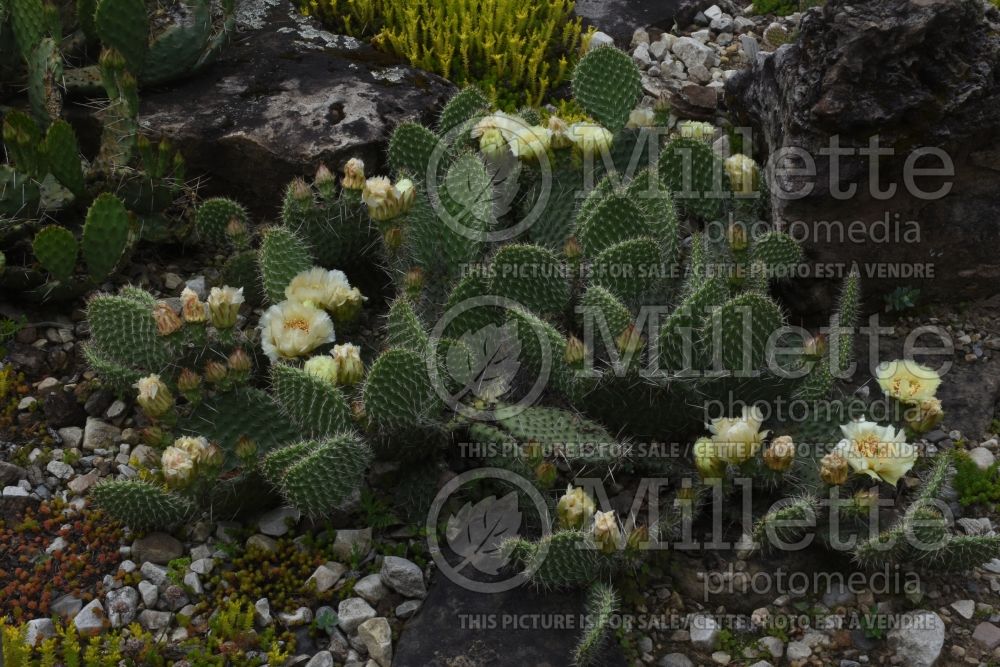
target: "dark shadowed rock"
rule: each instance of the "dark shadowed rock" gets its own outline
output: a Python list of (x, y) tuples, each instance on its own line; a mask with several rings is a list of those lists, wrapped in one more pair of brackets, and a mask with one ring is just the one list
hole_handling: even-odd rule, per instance
[[(816, 176), (780, 176), (774, 184), (789, 193), (812, 187), (801, 199), (772, 197), (776, 219), (789, 224), (803, 222), (808, 263), (860, 264), (871, 311), (879, 308), (879, 296), (902, 284), (920, 288), (924, 300), (939, 301), (987, 297), (997, 291), (1000, 263), (996, 251), (1000, 213), (1000, 69), (1000, 13), (979, 0), (886, 0), (878, 2), (833, 1), (805, 13), (798, 41), (759, 58), (754, 67), (732, 78), (727, 85), (727, 102), (741, 124), (757, 127), (757, 153), (798, 146), (815, 157)], [(954, 163), (954, 178), (918, 177), (915, 184), (924, 192), (934, 191), (950, 180), (952, 189), (944, 196), (928, 199), (908, 187), (903, 177), (907, 161), (920, 146), (943, 149)], [(857, 154), (841, 158), (839, 178), (831, 178), (833, 159), (818, 152), (836, 135), (842, 148), (867, 148), (871, 137), (878, 134), (881, 147), (896, 151), (880, 161), (881, 188), (896, 184), (896, 192), (886, 200), (877, 198), (869, 185), (869, 156)], [(827, 279), (818, 290), (806, 280), (796, 304), (811, 312), (829, 307), (837, 282)], [(844, 225), (861, 220), (867, 241), (859, 242), (837, 232), (830, 239), (828, 220)], [(925, 276), (868, 274), (880, 266), (925, 269)], [(844, 189), (856, 184), (857, 195), (835, 199), (831, 180)], [(941, 167), (941, 159), (927, 156), (915, 165), (926, 168)], [(889, 240), (875, 239), (888, 214)]]
[(408, 120), (427, 122), (455, 89), (451, 84), (432, 74), (406, 66), (356, 39), (321, 31), (313, 21), (300, 17), (286, 0), (255, 0), (244, 2), (238, 13), (244, 32), (236, 36), (221, 60), (200, 75), (166, 91), (143, 91), (140, 123), (153, 134), (167, 136), (187, 158), (189, 173), (209, 175), (206, 192), (232, 195), (259, 212), (274, 212), (286, 183), (295, 176), (312, 175), (321, 161), (335, 169), (352, 156), (364, 159), (370, 173), (376, 173), (383, 162), (386, 143), (395, 125)]
[(653, 27), (669, 29), (674, 21), (674, 13), (681, 0), (576, 0), (574, 12), (599, 30), (612, 36), (620, 46), (628, 47), (634, 31), (638, 28)]
[(82, 405), (78, 401), (74, 393), (68, 390), (57, 390), (46, 394), (43, 405), (47, 423), (52, 429), (58, 429), (70, 426), (79, 426), (85, 423), (86, 413)]
[[(525, 588), (518, 588), (507, 592), (486, 594), (468, 591), (443, 576), (437, 576), (418, 614), (407, 623), (395, 648), (394, 667), (448, 667), (454, 665), (523, 665), (561, 667), (572, 664), (572, 656), (580, 635), (581, 616), (584, 612), (585, 592), (538, 592)], [(606, 667), (614, 667), (627, 664), (616, 643), (611, 641), (598, 663)], [(574, 625), (569, 629), (549, 629), (560, 620)]]

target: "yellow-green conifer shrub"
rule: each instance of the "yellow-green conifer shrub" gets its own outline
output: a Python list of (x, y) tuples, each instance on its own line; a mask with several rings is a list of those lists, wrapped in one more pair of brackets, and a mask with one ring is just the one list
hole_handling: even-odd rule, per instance
[(388, 0), (303, 0), (305, 13), (317, 16), (332, 30), (360, 37), (370, 37), (375, 45), (406, 60), (416, 66), (441, 75), (460, 85), (475, 84), (482, 88), (497, 105), (511, 110), (524, 105), (539, 106), (547, 94), (566, 81), (578, 57), (589, 41), (593, 30), (584, 30), (580, 19), (573, 16), (574, 0), (549, 0), (545, 2), (526, 3), (521, 0), (414, 0), (404, 3)]

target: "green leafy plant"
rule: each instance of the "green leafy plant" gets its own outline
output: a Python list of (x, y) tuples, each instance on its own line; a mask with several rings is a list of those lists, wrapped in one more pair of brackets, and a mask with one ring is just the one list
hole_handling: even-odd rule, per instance
[(955, 465), (956, 471), (953, 484), (961, 505), (966, 506), (978, 504), (994, 504), (1000, 502), (1000, 463), (995, 463), (983, 470), (964, 451), (956, 451), (955, 456)]
[(920, 290), (916, 288), (901, 286), (884, 296), (886, 312), (901, 312), (915, 308), (918, 302), (920, 294)]

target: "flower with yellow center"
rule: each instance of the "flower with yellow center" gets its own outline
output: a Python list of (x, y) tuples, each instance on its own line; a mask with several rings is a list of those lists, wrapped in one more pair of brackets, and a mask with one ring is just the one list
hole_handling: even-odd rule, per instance
[(702, 141), (709, 141), (713, 139), (716, 132), (716, 127), (709, 123), (696, 121), (683, 121), (677, 125), (678, 132), (682, 138), (691, 139)]
[(580, 487), (573, 488), (570, 484), (566, 492), (558, 501), (556, 511), (561, 526), (566, 529), (582, 529), (594, 514), (596, 508), (593, 499)]
[(152, 419), (158, 419), (170, 412), (174, 405), (175, 400), (169, 389), (157, 374), (152, 374), (138, 380), (133, 386), (138, 390), (137, 402), (145, 414)]
[(621, 531), (614, 511), (608, 511), (606, 512), (596, 512), (594, 515), (593, 530), (592, 534), (595, 543), (601, 551), (608, 554), (613, 553), (619, 549), (622, 540)]
[(335, 340), (333, 323), (326, 312), (305, 304), (286, 300), (269, 308), (260, 319), (261, 346), (264, 352), (273, 362), (283, 359), (290, 359), (305, 355), (321, 345), (331, 343)]
[(760, 448), (763, 440), (770, 431), (760, 429), (763, 419), (760, 410), (756, 407), (744, 406), (741, 418), (717, 418), (706, 424), (716, 448), (716, 455), (722, 460), (732, 464), (740, 464), (754, 456)]
[(354, 344), (348, 343), (339, 345), (335, 345), (331, 353), (333, 359), (337, 367), (337, 373), (336, 377), (339, 384), (347, 386), (353, 385), (360, 381), (364, 375), (364, 366), (360, 356), (360, 348)]
[(868, 475), (873, 478), (883, 480), (893, 485), (914, 466), (917, 456), (916, 448), (905, 441), (905, 433), (901, 430), (897, 432), (892, 426), (883, 426), (862, 419), (840, 426), (844, 437), (834, 449), (833, 453), (843, 457), (855, 472)]
[(655, 123), (655, 113), (653, 109), (649, 107), (639, 107), (631, 111), (625, 127), (630, 129), (634, 129), (646, 127), (652, 127)]
[(917, 402), (928, 399), (933, 398), (941, 382), (940, 378), (936, 372), (911, 360), (904, 359), (880, 364), (876, 369), (875, 374), (879, 384), (886, 395), (903, 402)]
[(207, 301), (212, 324), (219, 329), (227, 329), (235, 326), (240, 306), (244, 302), (243, 289), (226, 286), (212, 288)]
[(185, 485), (192, 478), (195, 467), (195, 462), (188, 452), (175, 446), (168, 446), (161, 455), (161, 466), (164, 478), (167, 484), (176, 487)]
[(605, 153), (611, 148), (613, 137), (611, 132), (597, 124), (579, 122), (570, 126), (569, 135), (572, 141), (584, 155), (592, 155), (598, 152)]
[(724, 161), (724, 168), (729, 178), (732, 191), (740, 195), (749, 195), (756, 192), (759, 184), (759, 169), (757, 163), (751, 158), (742, 154), (735, 154)]
[(350, 190), (357, 190), (362, 189), (365, 185), (365, 181), (364, 164), (362, 160), (357, 158), (350, 158), (343, 167), (344, 176), (341, 182), (343, 188)]

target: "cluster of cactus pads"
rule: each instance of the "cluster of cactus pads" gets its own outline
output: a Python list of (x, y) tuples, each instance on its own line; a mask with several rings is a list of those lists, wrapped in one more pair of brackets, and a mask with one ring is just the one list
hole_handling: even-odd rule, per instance
[[(223, 1), (221, 22), (215, 20), (209, 0), (197, 0), (176, 7), (177, 22), (166, 24), (140, 0), (80, 0), (72, 14), (42, 0), (4, 0), (0, 8), (0, 79), (19, 82), (23, 76), (31, 112), (10, 111), (3, 117), (3, 136), (8, 162), (0, 165), (0, 235), (4, 248), (2, 285), (32, 297), (52, 299), (77, 295), (99, 283), (119, 265), (136, 239), (160, 240), (184, 235), (177, 203), (185, 194), (183, 159), (164, 141), (153, 142), (138, 133), (138, 86), (163, 83), (206, 65), (221, 50), (232, 28), (234, 3)], [(83, 157), (74, 129), (61, 117), (64, 98), (75, 94), (107, 98), (97, 115), (103, 126), (99, 151), (89, 159)], [(77, 68), (64, 67), (64, 62), (92, 62)], [(100, 52), (97, 62), (87, 55)]]
[[(802, 256), (792, 237), (744, 217), (760, 213), (760, 174), (749, 156), (716, 154), (715, 127), (683, 122), (665, 140), (648, 126), (665, 119), (662, 111), (636, 108), (641, 94), (637, 69), (627, 54), (601, 46), (578, 63), (573, 86), (578, 119), (527, 109), (516, 115), (493, 112), (480, 92), (466, 88), (445, 106), (435, 129), (409, 123), (399, 126), (388, 143), (392, 177), (366, 177), (360, 160), (348, 161), (340, 183), (322, 166), (311, 184), (296, 179), (287, 189), (280, 223), (253, 240), (244, 208), (226, 198), (206, 201), (195, 216), (199, 236), (232, 247), (224, 279), (267, 307), (258, 327), (270, 370), (231, 382), (220, 360), (254, 356), (256, 340), (229, 328), (191, 322), (157, 328), (165, 307), (139, 291), (94, 298), (89, 309), (94, 340), (87, 354), (102, 378), (124, 389), (152, 373), (186, 401), (160, 417), (151, 432), (165, 446), (178, 434), (196, 435), (221, 448), (211, 468), (231, 491), (248, 476), (260, 475), (306, 514), (321, 515), (344, 503), (361, 484), (371, 456), (421, 463), (436, 459), (455, 440), (485, 444), (483, 464), (519, 473), (553, 501), (558, 519), (539, 541), (519, 537), (503, 545), (507, 558), (541, 588), (598, 585), (589, 597), (595, 622), (580, 642), (577, 663), (594, 662), (618, 600), (603, 581), (646, 556), (648, 543), (667, 539), (702, 507), (706, 490), (719, 483), (728, 492), (735, 476), (749, 476), (761, 493), (802, 491), (756, 527), (758, 537), (783, 517), (798, 517), (814, 508), (823, 493), (846, 482), (823, 471), (840, 462), (800, 454), (789, 437), (770, 439), (751, 405), (780, 397), (816, 402), (835, 394), (834, 379), (852, 361), (852, 328), (861, 310), (858, 277), (847, 276), (828, 340), (790, 326), (772, 291), (773, 284), (792, 275)], [(338, 268), (375, 254), (397, 288), (386, 318), (384, 345), (367, 369), (335, 346), (332, 359), (315, 351), (332, 342), (334, 329), (355, 315)], [(150, 472), (147, 480), (104, 483), (94, 491), (101, 503), (133, 525), (162, 525), (195, 510), (197, 504)], [(577, 477), (605, 477), (616, 471), (670, 478), (672, 491), (664, 516), (618, 518), (572, 484)], [(903, 533), (927, 518), (923, 500), (942, 494), (949, 467), (944, 458), (931, 465), (921, 498), (888, 532)], [(996, 551), (995, 541), (945, 537), (947, 558), (966, 566)], [(713, 434), (695, 444), (694, 455), (633, 453), (634, 442), (690, 441), (706, 422)], [(814, 453), (836, 441), (829, 419), (812, 418), (794, 437)], [(223, 367), (204, 371), (209, 390), (192, 393), (190, 373), (177, 369), (207, 361)], [(870, 565), (883, 535), (868, 535), (854, 553)], [(741, 413), (709, 419), (698, 407), (711, 401)], [(568, 479), (570, 487), (557, 503), (552, 490)]]

